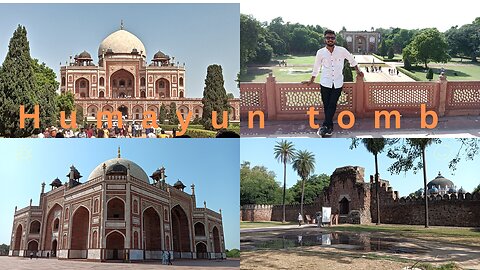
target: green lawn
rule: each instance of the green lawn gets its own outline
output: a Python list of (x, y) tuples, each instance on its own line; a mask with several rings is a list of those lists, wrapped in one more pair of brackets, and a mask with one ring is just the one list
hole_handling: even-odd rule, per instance
[(251, 222), (241, 221), (240, 224), (240, 228), (243, 229), (257, 228), (270, 227), (280, 226), (291, 225), (295, 225), (299, 223), (291, 222), (287, 222), (285, 223), (272, 221), (266, 222)]
[(296, 56), (290, 55), (273, 57), (272, 60), (273, 63), (284, 60), (287, 62), (287, 67), (292, 65), (295, 66), (304, 65), (312, 67), (315, 60), (315, 54), (311, 54), (313, 55), (300, 56)]
[[(434, 74), (433, 81), (437, 81), (439, 78), (440, 71), (442, 67), (444, 67), (447, 75), (447, 80), (452, 81), (480, 81), (480, 64), (460, 64), (459, 62), (455, 62), (455, 64), (451, 64), (450, 62), (446, 64), (436, 63), (430, 63), (428, 66), (433, 69)], [(412, 70), (410, 71), (423, 81), (427, 81), (426, 76), (427, 71)]]

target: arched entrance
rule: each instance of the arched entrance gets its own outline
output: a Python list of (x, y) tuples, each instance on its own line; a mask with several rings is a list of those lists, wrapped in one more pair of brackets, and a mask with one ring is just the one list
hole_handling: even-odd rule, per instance
[(52, 248), (50, 252), (50, 256), (52, 257), (56, 257), (57, 251), (58, 242), (56, 239), (52, 241)]
[(348, 215), (349, 213), (349, 203), (348, 199), (344, 197), (339, 203), (340, 215)]
[(21, 246), (22, 235), (23, 233), (23, 228), (21, 224), (19, 224), (15, 232), (15, 237), (13, 250), (20, 250)]
[(70, 243), (71, 241), (70, 254), (70, 258), (87, 258), (88, 241), (89, 221), (89, 211), (85, 207), (81, 206), (75, 212), (72, 217), (71, 230), (71, 236)]
[(182, 208), (178, 205), (171, 209), (172, 217), (172, 221), (173, 243), (173, 249), (175, 258), (181, 258), (181, 252), (191, 252), (190, 247), (190, 233), (188, 219), (186, 214)]
[(30, 234), (36, 234), (40, 233), (40, 222), (37, 220), (35, 220), (31, 222), (30, 227)]
[(37, 255), (38, 247), (38, 242), (35, 240), (33, 240), (28, 243), (27, 254), (29, 256), (30, 256), (32, 252), (35, 257)]
[(122, 106), (118, 107), (118, 112), (119, 110), (122, 114), (123, 119), (128, 119), (128, 108), (124, 105), (120, 105)]
[(160, 259), (160, 257), (156, 256), (154, 251), (158, 251), (162, 250), (161, 228), (160, 217), (158, 213), (151, 207), (144, 211), (143, 218), (144, 240), (145, 259)]
[(125, 212), (125, 205), (123, 201), (118, 198), (114, 198), (110, 200), (109, 200), (107, 204), (107, 219), (110, 220), (124, 220)]
[(89, 95), (90, 85), (88, 80), (82, 77), (75, 81), (75, 94), (77, 94), (80, 96), (78, 97), (84, 98), (89, 97)]
[(365, 54), (367, 51), (367, 39), (363, 36), (356, 36), (356, 53), (361, 54)]
[(115, 231), (107, 235), (106, 242), (106, 259), (109, 260), (122, 260), (124, 257), (124, 244), (125, 240), (124, 236), (120, 233), (116, 231)]
[(214, 252), (217, 253), (221, 253), (220, 235), (219, 232), (218, 228), (215, 226), (213, 229), (212, 234), (213, 232), (213, 236)]
[(135, 87), (134, 78), (133, 74), (129, 72), (124, 69), (120, 69), (112, 74), (110, 78), (111, 88), (113, 98), (126, 98), (135, 97)]
[(197, 222), (194, 226), (195, 235), (196, 237), (201, 236), (205, 236), (205, 227), (202, 222)]
[(170, 98), (171, 94), (170, 93), (170, 85), (169, 81), (163, 78), (158, 80), (157, 80), (155, 84), (156, 92), (160, 98)]
[(207, 247), (205, 243), (201, 242), (199, 242), (198, 244), (197, 242), (196, 249), (197, 259), (208, 259)]
[(60, 220), (62, 216), (63, 210), (63, 209), (60, 205), (56, 204), (55, 205), (50, 211), (49, 211), (46, 222), (45, 231), (45, 239), (44, 246), (43, 250), (49, 252), (54, 249), (52, 248), (53, 241), (57, 238), (53, 236), (55, 235), (60, 235)]

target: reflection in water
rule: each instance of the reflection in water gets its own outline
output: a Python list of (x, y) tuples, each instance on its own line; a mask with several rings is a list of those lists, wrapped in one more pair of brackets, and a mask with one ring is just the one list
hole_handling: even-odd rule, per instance
[(287, 249), (302, 246), (330, 246), (336, 248), (363, 251), (381, 251), (397, 253), (415, 253), (422, 252), (422, 250), (405, 247), (398, 243), (398, 239), (390, 237), (375, 237), (368, 234), (362, 234), (342, 233), (334, 232), (330, 233), (308, 232), (304, 232), (300, 235), (288, 232), (283, 234), (277, 234), (266, 237), (246, 236), (242, 236), (242, 249), (245, 250), (268, 249)]

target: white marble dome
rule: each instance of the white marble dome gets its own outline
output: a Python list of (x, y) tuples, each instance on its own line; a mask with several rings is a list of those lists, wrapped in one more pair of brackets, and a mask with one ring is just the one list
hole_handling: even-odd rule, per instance
[(107, 165), (106, 166), (106, 168), (107, 172), (110, 167), (118, 164), (122, 165), (126, 168), (130, 167), (130, 175), (145, 182), (150, 183), (148, 176), (142, 168), (134, 162), (127, 159), (121, 158), (115, 158), (108, 160), (101, 163), (91, 172), (87, 180), (91, 180), (95, 178), (99, 177), (103, 175), (103, 164)]
[(115, 54), (131, 54), (134, 49), (140, 54), (140, 52), (142, 56), (146, 56), (146, 50), (144, 45), (140, 39), (133, 34), (123, 29), (121, 29), (106, 37), (101, 43), (98, 50), (98, 56), (101, 57), (103, 53), (107, 53), (108, 50), (110, 50)]

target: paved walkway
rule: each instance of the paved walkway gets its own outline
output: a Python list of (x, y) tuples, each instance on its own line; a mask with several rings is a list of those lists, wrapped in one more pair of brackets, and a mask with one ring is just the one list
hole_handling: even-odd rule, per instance
[(205, 260), (176, 260), (173, 262), (174, 266), (163, 265), (159, 262), (129, 263), (109, 263), (91, 262), (80, 260), (68, 260), (46, 259), (34, 259), (15, 257), (0, 256), (0, 261), (1, 269), (16, 270), (53, 270), (65, 270), (70, 269), (74, 270), (93, 269), (103, 270), (118, 269), (146, 270), (155, 269), (172, 269), (185, 270), (189, 269), (204, 270), (212, 269), (217, 270), (238, 270), (240, 266), (240, 260), (225, 260), (221, 261)]
[[(389, 69), (394, 69), (398, 66), (401, 66), (401, 64), (394, 62), (384, 62), (378, 59), (371, 55), (355, 55), (355, 58), (359, 64), (360, 68), (363, 72), (365, 77), (365, 81), (370, 82), (395, 82), (416, 81), (411, 78), (400, 72), (400, 73), (392, 75), (389, 73)], [(379, 66), (381, 63), (381, 67), (382, 65), (381, 71), (376, 72), (372, 72), (371, 67), (373, 65)], [(370, 72), (366, 71), (367, 66)]]
[[(388, 129), (383, 128), (384, 125), (382, 121), (382, 128), (378, 129), (374, 129), (374, 118), (361, 119), (357, 119), (354, 125), (351, 129), (345, 130), (340, 129), (335, 120), (335, 130), (332, 138), (350, 138), (355, 137), (359, 138), (378, 137), (392, 137), (396, 138), (407, 137), (416, 137), (420, 138), (427, 137), (445, 138), (446, 137), (465, 138), (480, 137), (480, 116), (460, 116), (456, 117), (440, 117), (436, 129), (420, 129), (420, 118), (412, 117), (401, 119), (401, 125), (400, 129), (395, 129), (392, 121), (392, 127)], [(241, 137), (256, 137), (263, 138), (268, 137), (272, 138), (291, 137), (318, 138), (317, 130), (310, 128), (309, 124), (307, 120), (299, 121), (265, 121), (265, 127), (262, 129), (258, 128), (258, 123), (254, 123), (254, 128), (249, 130), (247, 121), (243, 121), (241, 125)]]

